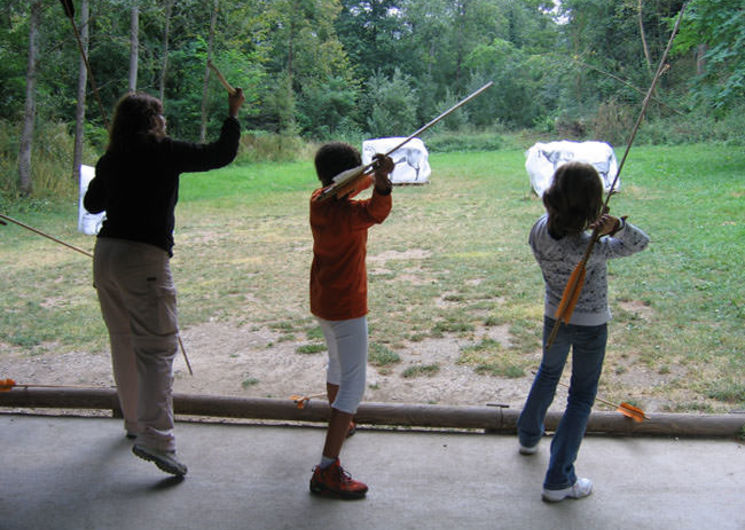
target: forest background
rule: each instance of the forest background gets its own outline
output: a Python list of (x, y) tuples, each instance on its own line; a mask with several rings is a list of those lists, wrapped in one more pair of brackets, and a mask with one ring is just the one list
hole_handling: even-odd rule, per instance
[[(5, 0), (0, 23), (0, 208), (23, 197), (47, 198), (75, 196), (79, 163), (94, 164), (107, 142), (104, 114), (111, 114), (116, 101), (129, 89), (145, 90), (163, 99), (171, 136), (196, 140), (215, 135), (224, 114), (225, 92), (205, 65), (210, 57), (234, 85), (243, 87), (248, 100), (240, 119), (245, 132), (239, 161), (306, 159), (315, 142), (338, 138), (358, 144), (363, 138), (406, 135), (490, 79), (496, 86), (447, 120), (426, 140), (429, 151), (488, 150), (510, 145), (523, 148), (539, 138), (597, 139), (623, 145), (683, 2), (678, 0), (566, 0), (559, 2), (532, 0), (209, 0), (74, 0), (74, 18), (100, 94), (101, 107), (96, 103), (70, 22), (61, 3), (50, 0)], [(745, 13), (739, 0), (690, 0), (667, 69), (660, 83), (638, 142), (662, 144), (714, 141), (742, 144), (745, 77)]]
[[(178, 391), (278, 397), (323, 388), (323, 338), (307, 310), (308, 227), (307, 198), (314, 185), (311, 156), (320, 142), (336, 138), (357, 145), (370, 137), (408, 134), (490, 79), (496, 85), (423, 136), (434, 172), (431, 185), (397, 188), (394, 213), (370, 240), (371, 344), (367, 400), (467, 404), (493, 402), (521, 405), (539, 359), (542, 280), (521, 234), (542, 210), (524, 171), (524, 150), (538, 140), (604, 140), (621, 153), (683, 2), (656, 0), (564, 0), (560, 5), (532, 0), (416, 0), (361, 2), (330, 0), (199, 1), (189, 0), (74, 0), (75, 20), (100, 93), (100, 108), (61, 2), (6, 0), (0, 16), (0, 211), (87, 249), (94, 239), (76, 232), (79, 163), (93, 165), (107, 145), (106, 123), (118, 98), (129, 89), (144, 90), (164, 100), (170, 135), (183, 139), (215, 138), (226, 109), (226, 94), (205, 65), (210, 57), (234, 85), (243, 87), (248, 101), (241, 113), (242, 143), (237, 161), (203, 179), (193, 175), (181, 181), (174, 274), (178, 276), (181, 329), (198, 377), (188, 376), (179, 360), (176, 385)], [(600, 392), (609, 400), (629, 399), (649, 411), (741, 411), (745, 405), (742, 352), (745, 306), (742, 283), (745, 110), (745, 13), (740, 0), (691, 0), (624, 174), (623, 190), (611, 205), (654, 236), (650, 250), (612, 266), (610, 299), (615, 321)], [(112, 383), (105, 334), (84, 258), (14, 226), (0, 228), (0, 375), (31, 383), (105, 385)]]

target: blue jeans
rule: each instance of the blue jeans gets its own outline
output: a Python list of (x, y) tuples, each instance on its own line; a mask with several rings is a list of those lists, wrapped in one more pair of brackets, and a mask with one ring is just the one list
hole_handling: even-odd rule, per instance
[(532, 447), (538, 443), (544, 432), (544, 421), (546, 413), (554, 398), (556, 387), (562, 374), (570, 348), (572, 348), (572, 371), (566, 409), (552, 439), (549, 466), (542, 486), (547, 489), (562, 489), (572, 486), (577, 480), (574, 465), (596, 395), (599, 378), (601, 374), (607, 340), (607, 324), (595, 326), (562, 325), (554, 342), (549, 350), (544, 347), (555, 322), (551, 317), (544, 317), (543, 343), (544, 348), (542, 361), (517, 424), (519, 441), (523, 446)]

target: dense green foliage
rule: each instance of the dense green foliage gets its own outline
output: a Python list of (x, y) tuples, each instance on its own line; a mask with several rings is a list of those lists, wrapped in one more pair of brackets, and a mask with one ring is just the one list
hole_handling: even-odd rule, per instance
[[(541, 133), (580, 139), (602, 139), (618, 145), (625, 140), (684, 0), (563, 0), (558, 8), (546, 0), (151, 0), (98, 0), (91, 2), (89, 60), (107, 113), (127, 89), (130, 49), (130, 8), (139, 6), (138, 88), (157, 95), (165, 71), (164, 101), (171, 135), (196, 140), (200, 131), (207, 56), (211, 57), (229, 80), (247, 93), (247, 103), (240, 119), (255, 143), (265, 140), (271, 145), (296, 146), (295, 138), (313, 141), (342, 138), (356, 142), (367, 136), (405, 135), (490, 79), (496, 86), (448, 119), (438, 130), (451, 145), (454, 133), (465, 136), (529, 128)], [(690, 0), (669, 66), (649, 110), (649, 121), (658, 123), (652, 142), (725, 140), (742, 142), (745, 137), (739, 120), (745, 73), (745, 14), (739, 0)], [(55, 188), (37, 184), (45, 167), (71, 167), (68, 155), (46, 152), (48, 137), (57, 135), (59, 123), (71, 131), (75, 120), (76, 88), (80, 58), (72, 27), (59, 2), (43, 1), (37, 71), (33, 167), (36, 193), (55, 193)], [(4, 131), (0, 140), (0, 190), (12, 196), (26, 86), (30, 1), (6, 0), (0, 19), (0, 116)], [(86, 163), (92, 163), (106, 142), (103, 118), (89, 89), (86, 122)], [(211, 74), (205, 99), (208, 136), (217, 132), (225, 105), (224, 91)], [(210, 36), (210, 22), (214, 6), (218, 6), (214, 35)], [(289, 148), (271, 159), (288, 158)]]

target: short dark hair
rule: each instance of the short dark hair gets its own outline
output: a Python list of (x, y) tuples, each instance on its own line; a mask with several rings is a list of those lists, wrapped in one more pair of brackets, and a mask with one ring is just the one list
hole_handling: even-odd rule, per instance
[(108, 150), (117, 151), (125, 151), (144, 140), (160, 137), (164, 135), (161, 124), (157, 118), (164, 111), (160, 100), (143, 92), (129, 92), (122, 97), (117, 104), (109, 136)]
[(603, 184), (597, 171), (591, 164), (580, 162), (568, 162), (557, 169), (554, 175), (552, 184), (545, 192), (543, 196), (543, 202), (548, 214), (548, 228), (551, 234), (557, 237), (579, 233), (585, 230), (600, 216), (603, 203)]
[(317, 175), (323, 186), (331, 185), (333, 177), (346, 170), (361, 166), (361, 156), (359, 151), (354, 147), (347, 143), (341, 142), (330, 142), (320, 147), (315, 156), (315, 166)]

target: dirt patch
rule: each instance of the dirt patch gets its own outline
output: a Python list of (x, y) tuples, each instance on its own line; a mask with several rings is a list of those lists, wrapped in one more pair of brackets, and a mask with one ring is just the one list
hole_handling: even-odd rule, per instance
[(370, 255), (367, 259), (369, 264), (377, 264), (384, 263), (390, 260), (404, 260), (408, 261), (425, 259), (431, 256), (432, 252), (424, 249), (410, 249), (405, 251), (401, 251), (391, 250), (380, 253), (376, 255)]
[[(283, 334), (264, 328), (256, 329), (250, 326), (235, 326), (223, 323), (206, 323), (183, 331), (182, 337), (194, 374), (190, 376), (181, 352), (174, 363), (175, 380), (174, 391), (184, 393), (257, 397), (288, 398), (293, 394), (309, 394), (323, 392), (325, 388), (326, 351), (299, 354), (298, 350), (309, 341), (283, 340)], [(404, 343), (395, 349), (401, 361), (381, 368), (369, 366), (365, 401), (382, 402), (431, 403), (459, 405), (483, 405), (487, 403), (501, 403), (516, 407), (521, 406), (530, 384), (530, 378), (504, 379), (474, 373), (473, 367), (457, 363), (461, 348), (473, 344), (473, 340), (444, 337)], [(110, 387), (113, 383), (108, 352), (94, 353), (75, 351), (63, 354), (42, 354), (33, 356), (16, 351), (5, 357), (4, 377), (11, 377), (18, 382), (59, 385), (82, 385)], [(476, 338), (490, 337), (505, 345), (510, 344), (506, 327), (485, 328)], [(403, 377), (403, 373), (408, 367), (437, 365), (437, 372), (415, 377)], [(44, 350), (54, 351), (54, 344), (46, 344)]]
[(640, 301), (620, 301), (619, 305), (621, 309), (629, 313), (636, 318), (639, 318), (645, 321), (651, 321), (654, 314), (654, 312), (652, 308)]
[[(175, 378), (174, 391), (180, 393), (287, 399), (294, 394), (314, 394), (325, 391), (326, 352), (308, 348), (314, 353), (303, 353), (303, 346), (318, 345), (320, 341), (297, 340), (281, 332), (249, 325), (240, 326), (228, 323), (209, 322), (184, 330), (181, 335), (195, 375), (189, 375), (185, 361), (180, 351), (174, 365)], [(508, 325), (480, 327), (466, 337), (446, 334), (439, 338), (425, 338), (419, 341), (406, 341), (396, 345), (395, 352), (400, 358), (399, 362), (381, 367), (369, 366), (365, 401), (478, 406), (493, 403), (520, 409), (528, 393), (533, 376), (529, 368), (522, 377), (511, 378), (477, 373), (474, 366), (458, 362), (462, 350), (489, 338), (508, 350), (512, 346)], [(2, 344), (4, 355), (0, 377), (12, 377), (17, 383), (103, 387), (113, 387), (113, 381), (108, 352), (95, 353), (79, 351), (55, 354), (56, 344), (47, 343), (32, 356), (20, 348)], [(684, 397), (669, 392), (686, 373), (676, 365), (664, 374), (650, 370), (642, 363), (635, 362), (639, 354), (630, 351), (622, 362), (607, 363), (601, 382), (600, 396), (612, 401), (629, 400), (643, 406), (647, 413), (667, 410), (674, 401)], [(551, 410), (562, 410), (566, 401), (566, 388), (560, 385)], [(523, 356), (536, 369), (540, 362), (540, 350)], [(567, 365), (562, 382), (567, 384), (570, 369)], [(643, 319), (644, 306), (635, 308)], [(601, 404), (596, 404), (597, 409), (609, 409)]]

